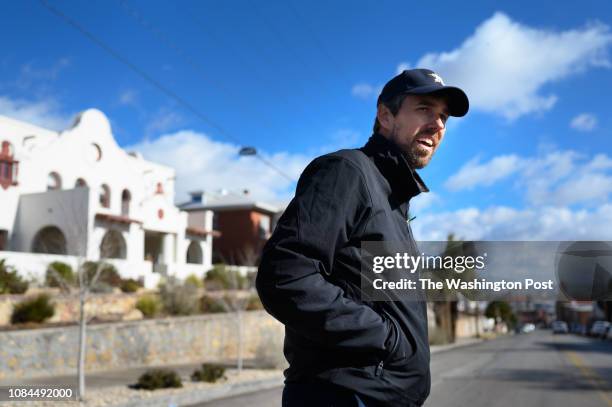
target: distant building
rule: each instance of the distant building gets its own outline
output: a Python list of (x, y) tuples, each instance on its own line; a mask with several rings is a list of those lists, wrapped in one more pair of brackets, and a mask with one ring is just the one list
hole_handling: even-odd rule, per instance
[(175, 170), (143, 159), (139, 154), (126, 152), (115, 142), (109, 121), (101, 111), (91, 109), (79, 114), (71, 128), (59, 133), (0, 116), (0, 256), (19, 271), (38, 277), (44, 275), (48, 263), (56, 260), (65, 261), (75, 266), (78, 258), (92, 260), (109, 259), (123, 276), (144, 279), (148, 287), (156, 284), (161, 272), (182, 277), (192, 273), (201, 275), (212, 266), (212, 212), (204, 211), (188, 221), (188, 215), (174, 205), (174, 190)]
[(222, 262), (227, 264), (252, 266), (257, 264), (263, 247), (275, 225), (279, 213), (279, 208), (273, 205), (253, 199), (246, 190), (241, 193), (237, 193), (226, 191), (221, 191), (215, 194), (206, 194), (202, 191), (195, 191), (190, 193), (191, 201), (178, 205), (181, 209), (189, 213), (189, 219), (200, 217), (202, 212), (213, 211), (213, 229), (220, 231), (220, 237), (215, 238), (213, 246), (213, 262)]

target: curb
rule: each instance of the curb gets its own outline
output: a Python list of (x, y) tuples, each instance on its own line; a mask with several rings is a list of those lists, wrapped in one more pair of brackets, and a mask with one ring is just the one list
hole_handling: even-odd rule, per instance
[(485, 339), (476, 339), (468, 341), (461, 343), (456, 343), (445, 345), (437, 345), (434, 347), (430, 347), (430, 354), (434, 354), (460, 348), (467, 347), (475, 345), (480, 344), (486, 341)]
[(220, 385), (214, 388), (205, 390), (199, 389), (188, 390), (182, 393), (176, 394), (169, 394), (135, 399), (111, 405), (114, 407), (157, 407), (180, 406), (196, 404), (234, 396), (257, 391), (270, 389), (276, 387), (283, 386), (284, 378), (280, 376), (276, 378), (258, 380)]

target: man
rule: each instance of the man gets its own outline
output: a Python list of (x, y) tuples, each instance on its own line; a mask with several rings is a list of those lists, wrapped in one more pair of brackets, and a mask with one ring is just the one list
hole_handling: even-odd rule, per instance
[(362, 149), (343, 150), (317, 158), (305, 169), (298, 182), (296, 194), (279, 221), (263, 252), (256, 283), (259, 294), (266, 310), (285, 325), (285, 356), (290, 365), (286, 372), (283, 406), (419, 406), (425, 401), (430, 389), (429, 356), (426, 305), (423, 301), (365, 301), (359, 287), (361, 269), (360, 242), (365, 241), (401, 241), (416, 255), (417, 250), (407, 218), (410, 198), (428, 190), (415, 170), (427, 165), (442, 141), (448, 116), (464, 116), (468, 109), (468, 97), (458, 88), (445, 86), (439, 75), (427, 69), (405, 70), (386, 84), (379, 97), (373, 136)]

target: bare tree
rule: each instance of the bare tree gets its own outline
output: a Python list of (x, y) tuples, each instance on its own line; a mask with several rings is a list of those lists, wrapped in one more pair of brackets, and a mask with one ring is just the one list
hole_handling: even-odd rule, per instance
[[(237, 365), (238, 375), (242, 372), (243, 368), (244, 328), (243, 324), (244, 318), (244, 313), (248, 306), (251, 297), (256, 294), (256, 290), (250, 280), (245, 276), (241, 275), (237, 269), (229, 268), (226, 266), (223, 270), (227, 281), (226, 294), (218, 300), (222, 306), (226, 311), (234, 313), (236, 317), (237, 337), (238, 341), (237, 348)], [(248, 247), (238, 254), (244, 266), (251, 267), (255, 266), (259, 255), (253, 248)], [(233, 263), (233, 257), (229, 260)]]
[[(111, 239), (103, 239), (100, 248), (99, 259), (88, 259), (88, 240), (89, 242), (87, 211), (88, 200), (83, 199), (83, 194), (78, 194), (73, 190), (69, 191), (56, 192), (60, 195), (55, 201), (54, 209), (58, 212), (54, 214), (53, 218), (64, 226), (60, 229), (64, 232), (67, 245), (67, 254), (76, 257), (77, 287), (73, 287), (52, 264), (48, 266), (48, 270), (53, 279), (57, 282), (63, 292), (71, 296), (76, 290), (79, 300), (79, 328), (77, 372), (78, 380), (78, 392), (80, 400), (84, 400), (86, 391), (85, 376), (85, 369), (87, 334), (87, 324), (91, 320), (86, 313), (86, 304), (92, 290), (96, 288), (103, 272), (109, 268), (109, 264), (104, 261), (110, 254), (118, 252), (117, 242)], [(54, 246), (58, 242), (48, 241), (39, 242), (41, 249)]]

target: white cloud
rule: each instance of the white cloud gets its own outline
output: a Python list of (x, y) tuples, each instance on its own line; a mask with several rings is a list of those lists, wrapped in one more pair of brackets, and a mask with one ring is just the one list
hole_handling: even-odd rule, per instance
[[(254, 157), (238, 156), (239, 146), (210, 139), (207, 135), (187, 130), (164, 135), (154, 140), (146, 140), (125, 149), (139, 151), (146, 159), (173, 167), (176, 171), (176, 201), (186, 201), (188, 191), (197, 190), (215, 191), (220, 189), (239, 190), (248, 189), (253, 197), (273, 203), (286, 202), (291, 198), (294, 192), (294, 183), (290, 181)], [(267, 160), (296, 180), (312, 157), (285, 153), (267, 154), (260, 151)]]
[(571, 150), (552, 151), (540, 157), (521, 157), (514, 155), (497, 156), (486, 162), (480, 163), (478, 159), (474, 159), (467, 163), (454, 175), (447, 180), (445, 185), (448, 189), (456, 191), (463, 190), (470, 190), (476, 187), (490, 186), (513, 175), (516, 187), (524, 189), (524, 198), (528, 204), (538, 206), (546, 205), (559, 206), (568, 206), (578, 204), (593, 206), (607, 201), (612, 192), (612, 159), (604, 154), (598, 154), (590, 159)]
[(36, 101), (32, 101), (21, 99), (14, 99), (4, 96), (0, 96), (0, 114), (19, 120), (34, 124), (44, 128), (58, 131), (66, 128), (70, 125), (73, 115), (67, 115), (60, 112), (59, 104), (53, 99), (48, 98)]
[(173, 130), (184, 123), (183, 117), (174, 111), (167, 108), (162, 108), (154, 114), (152, 119), (150, 119), (145, 127), (144, 132), (146, 137), (155, 136), (161, 133)]
[(605, 204), (594, 210), (579, 210), (573, 211), (569, 208), (547, 207), (520, 210), (502, 206), (495, 206), (482, 210), (473, 208), (437, 213), (428, 213), (420, 216), (411, 223), (415, 236), (419, 240), (446, 240), (448, 233), (453, 233), (460, 238), (470, 240), (550, 240), (554, 241), (565, 240), (612, 240), (612, 231), (609, 227), (612, 222), (612, 204)]
[(382, 89), (382, 85), (376, 85), (376, 86), (365, 83), (360, 83), (353, 86), (352, 91), (352, 95), (359, 98), (364, 99), (369, 99), (378, 97)]
[[(455, 49), (445, 52), (433, 52), (423, 55), (415, 66), (436, 70), (444, 78), (445, 82), (462, 87), (469, 96), (471, 107), (482, 111), (501, 115), (510, 120), (529, 113), (542, 112), (551, 109), (559, 98), (551, 93), (543, 93), (544, 86), (592, 67), (612, 67), (608, 54), (612, 39), (609, 26), (601, 23), (592, 23), (580, 28), (563, 31), (535, 28), (514, 21), (504, 13), (498, 12), (478, 26), (473, 34)], [(366, 83), (361, 83), (353, 87), (353, 95), (367, 99), (376, 87)], [(398, 72), (410, 66), (406, 61), (397, 65)]]
[(403, 62), (399, 63), (396, 69), (396, 74), (399, 74), (405, 70), (410, 70), (408, 69), (414, 68), (407, 62)]
[(439, 195), (433, 192), (426, 193), (422, 193), (410, 200), (410, 214), (418, 214), (422, 213), (426, 211), (428, 212), (439, 204), (441, 200)]
[(573, 118), (570, 123), (570, 127), (576, 130), (584, 132), (588, 132), (594, 130), (597, 125), (597, 119), (594, 115), (587, 113), (582, 113)]
[(119, 104), (124, 105), (133, 105), (137, 102), (138, 94), (134, 89), (126, 89), (122, 91), (121, 91), (119, 95)]
[(480, 110), (503, 115), (510, 120), (528, 113), (548, 110), (555, 104), (557, 97), (553, 94), (545, 94), (541, 91), (544, 85), (562, 79), (591, 67), (611, 67), (607, 52), (612, 40), (612, 35), (608, 26), (598, 23), (575, 29), (563, 31), (533, 28), (514, 21), (503, 13), (498, 12), (477, 27), (473, 35), (465, 40), (458, 48), (447, 52), (425, 54), (416, 65), (430, 68), (440, 73), (447, 83), (455, 84), (465, 89), (470, 98), (471, 105)]
[(489, 186), (502, 179), (503, 179), (520, 170), (520, 160), (518, 156), (514, 155), (506, 155), (496, 157), (486, 163), (481, 164), (478, 158), (473, 159), (467, 163), (455, 174), (446, 181), (445, 185), (448, 189), (453, 190), (472, 189), (477, 186)]
[(340, 149), (353, 148), (357, 147), (360, 142), (361, 137), (361, 133), (355, 130), (348, 128), (343, 129), (339, 129), (332, 133), (328, 143), (319, 147), (316, 151), (320, 154), (324, 154), (335, 151)]
[[(21, 66), (17, 80), (13, 83), (20, 89), (29, 89), (35, 82), (39, 88), (42, 81), (42, 86), (46, 86), (45, 82), (54, 81), (59, 75), (63, 71), (71, 65), (70, 58), (64, 57), (51, 64), (43, 67), (37, 67), (32, 61)], [(36, 65), (40, 66), (42, 64), (38, 63)]]

